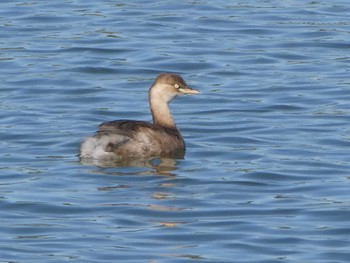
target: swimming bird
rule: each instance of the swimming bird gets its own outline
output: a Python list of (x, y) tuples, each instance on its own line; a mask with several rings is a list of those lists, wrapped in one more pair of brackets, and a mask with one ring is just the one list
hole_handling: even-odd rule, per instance
[(129, 120), (120, 120), (103, 122), (94, 136), (88, 137), (81, 143), (79, 156), (81, 160), (86, 160), (93, 159), (111, 161), (120, 161), (134, 159), (171, 158), (178, 159), (184, 158), (185, 153), (185, 143), (178, 129), (170, 112), (169, 103), (177, 96), (181, 94), (197, 94), (201, 92), (189, 87), (180, 75), (169, 73), (161, 73), (155, 80), (149, 90), (149, 103), (152, 116), (153, 122)]

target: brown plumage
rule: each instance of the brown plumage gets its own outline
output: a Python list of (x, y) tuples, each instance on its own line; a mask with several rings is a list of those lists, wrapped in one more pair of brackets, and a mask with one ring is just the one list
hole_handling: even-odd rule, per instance
[(149, 90), (149, 102), (153, 120), (153, 123), (143, 121), (123, 120), (111, 121), (102, 123), (94, 136), (86, 138), (80, 148), (80, 158), (84, 160), (89, 159), (95, 159), (113, 161), (120, 161), (130, 159), (147, 159), (159, 157), (179, 158), (183, 158), (185, 153), (185, 143), (180, 133), (175, 124), (169, 109), (168, 103), (179, 94), (197, 94), (199, 91), (189, 88), (186, 83), (179, 75), (163, 73), (158, 76)]

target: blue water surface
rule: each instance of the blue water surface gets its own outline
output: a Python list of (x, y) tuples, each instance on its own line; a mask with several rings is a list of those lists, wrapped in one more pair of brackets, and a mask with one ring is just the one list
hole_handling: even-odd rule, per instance
[[(350, 6), (346, 0), (294, 1), (142, 1), (86, 1), (78, 0), (60, 1), (42, 0), (38, 1), (2, 0), (0, 8), (0, 262), (269, 262), (350, 262), (350, 154), (350, 103)], [(81, 164), (77, 156), (79, 145), (83, 138), (94, 133), (98, 124), (104, 121), (118, 119), (151, 120), (146, 91), (160, 72), (174, 72), (182, 75), (189, 85), (202, 91), (201, 95), (181, 97), (171, 104), (172, 114), (187, 143), (187, 152), (184, 160), (157, 160), (145, 166), (103, 167)]]

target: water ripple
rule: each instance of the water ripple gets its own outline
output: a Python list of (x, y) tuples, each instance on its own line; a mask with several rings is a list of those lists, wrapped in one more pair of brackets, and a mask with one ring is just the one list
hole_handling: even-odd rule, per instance
[[(60, 262), (64, 261), (105, 262), (125, 261), (138, 262), (229, 262), (236, 258), (241, 262), (347, 262), (349, 257), (349, 176), (350, 162), (348, 151), (350, 143), (348, 118), (350, 93), (348, 88), (349, 34), (348, 4), (344, 0), (303, 2), (249, 1), (230, 3), (226, 1), (176, 3), (172, 1), (152, 2), (137, 1), (125, 3), (72, 1), (52, 1), (26, 2), (1, 1), (0, 7), (0, 56), (2, 80), (0, 95), (1, 176), (0, 180), (1, 232), (0, 245), (1, 259), (7, 262)], [(81, 164), (76, 156), (81, 140), (92, 133), (101, 121), (119, 119), (151, 120), (147, 99), (147, 91), (155, 76), (164, 70), (182, 74), (189, 84), (203, 93), (197, 97), (180, 97), (170, 105), (175, 119), (187, 143), (186, 160), (158, 160), (129, 167), (94, 166)]]

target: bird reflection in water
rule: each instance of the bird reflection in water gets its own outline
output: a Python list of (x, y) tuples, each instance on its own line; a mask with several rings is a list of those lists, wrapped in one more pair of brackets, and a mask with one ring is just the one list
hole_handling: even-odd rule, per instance
[[(172, 172), (176, 170), (179, 160), (175, 159), (167, 158), (155, 158), (157, 159), (145, 160), (137, 159), (125, 160), (117, 162), (112, 160), (89, 159), (81, 160), (82, 164), (94, 166), (101, 168), (100, 172), (104, 174), (115, 175), (141, 175), (154, 174), (166, 176), (176, 176)], [(140, 171), (136, 171), (128, 172), (121, 169), (116, 170), (114, 169), (112, 171), (108, 168), (123, 168), (124, 167), (137, 167), (142, 169)], [(153, 169), (151, 170), (147, 169), (146, 171), (141, 168), (149, 168)]]

